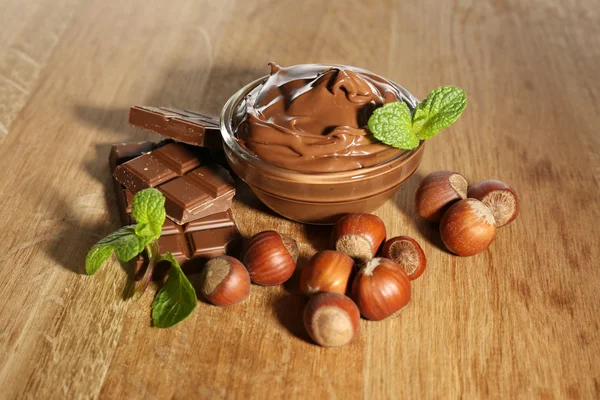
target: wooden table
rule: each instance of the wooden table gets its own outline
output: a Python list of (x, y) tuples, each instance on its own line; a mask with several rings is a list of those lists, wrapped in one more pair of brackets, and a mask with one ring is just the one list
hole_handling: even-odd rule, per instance
[[(310, 1), (88, 0), (0, 0), (0, 212), (0, 297), (0, 397), (44, 399), (107, 398), (315, 398), (600, 398), (600, 245), (600, 83), (600, 10), (596, 1), (523, 0), (473, 1)], [(171, 105), (216, 114), (227, 98), (241, 85), (267, 73), (268, 60), (286, 65), (307, 62), (340, 63), (359, 66), (387, 76), (421, 97), (437, 86), (451, 83), (466, 89), (470, 103), (459, 123), (428, 143), (422, 165), (391, 201), (375, 212), (386, 221), (389, 236), (404, 234), (417, 238), (428, 256), (429, 268), (413, 285), (412, 301), (398, 317), (380, 322), (361, 321), (360, 334), (349, 347), (322, 349), (309, 341), (300, 321), (304, 299), (286, 287), (253, 287), (248, 302), (226, 309), (200, 303), (190, 318), (171, 330), (150, 327), (150, 308), (154, 289), (138, 301), (122, 299), (132, 289), (126, 273), (113, 260), (94, 277), (85, 276), (83, 266), (87, 249), (118, 226), (107, 161), (111, 143), (159, 138), (127, 126), (127, 111), (132, 104)], [(441, 249), (436, 227), (417, 219), (411, 199), (421, 177), (437, 169), (459, 170), (472, 182), (494, 177), (510, 182), (520, 194), (522, 210), (517, 222), (501, 229), (489, 250), (470, 258), (458, 258)], [(234, 212), (244, 237), (273, 227), (300, 240), (305, 257), (326, 246), (327, 228), (305, 226), (274, 216), (240, 184)]]

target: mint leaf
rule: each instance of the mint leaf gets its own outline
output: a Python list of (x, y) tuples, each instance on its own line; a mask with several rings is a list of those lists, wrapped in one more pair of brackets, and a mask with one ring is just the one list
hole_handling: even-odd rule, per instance
[(368, 120), (368, 127), (374, 137), (384, 143), (397, 148), (410, 150), (415, 148), (419, 145), (419, 141), (412, 130), (411, 113), (406, 103), (400, 101), (386, 104), (381, 107), (376, 109)]
[(462, 89), (451, 86), (445, 86), (434, 90), (430, 93), (424, 101), (416, 106), (412, 120), (413, 131), (418, 139), (423, 140), (428, 139), (436, 135), (443, 129), (447, 128), (459, 118), (466, 106), (466, 94)]
[(88, 275), (92, 275), (97, 272), (103, 263), (114, 253), (114, 249), (112, 245), (96, 245), (89, 251), (86, 257), (86, 271)]
[(160, 236), (166, 215), (164, 205), (165, 199), (161, 192), (154, 188), (148, 188), (137, 193), (132, 200), (132, 215), (135, 219), (138, 225), (135, 232), (140, 236), (151, 236), (155, 239)]
[(135, 226), (125, 226), (114, 232), (101, 240), (95, 245), (91, 249), (86, 257), (86, 272), (91, 275), (95, 273), (100, 267), (114, 252), (120, 260), (125, 262), (130, 260), (140, 253), (149, 242), (153, 240), (151, 237), (139, 237), (135, 232)]
[(135, 226), (135, 234), (141, 237), (153, 237), (154, 235), (154, 231), (152, 227), (149, 223), (140, 223)]
[(152, 315), (153, 325), (160, 328), (167, 328), (175, 325), (187, 318), (196, 306), (197, 300), (195, 290), (181, 269), (181, 268), (171, 253), (167, 252), (163, 259), (169, 261), (172, 265), (168, 275), (168, 279), (158, 293), (152, 304)]
[(118, 230), (105, 238), (98, 243), (100, 245), (106, 242), (111, 243), (119, 260), (126, 262), (132, 259), (140, 253), (142, 252), (146, 244), (146, 241), (150, 239), (140, 237), (135, 234), (135, 228), (132, 226), (127, 226)]

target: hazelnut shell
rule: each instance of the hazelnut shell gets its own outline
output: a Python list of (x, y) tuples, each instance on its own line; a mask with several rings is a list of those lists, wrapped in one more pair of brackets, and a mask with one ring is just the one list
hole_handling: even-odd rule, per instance
[(460, 174), (456, 172), (447, 170), (433, 172), (427, 175), (421, 182), (415, 194), (415, 208), (418, 215), (423, 218), (429, 221), (436, 222), (440, 221), (445, 211), (455, 202), (466, 198), (468, 184), (466, 179)]
[(351, 257), (339, 252), (330, 250), (326, 250), (314, 255), (303, 268), (300, 280), (300, 288), (301, 292), (307, 295), (323, 292), (336, 292), (342, 294), (346, 293), (354, 262)]
[(452, 252), (460, 256), (470, 256), (478, 253), (488, 248), (495, 238), (496, 234), (496, 227), (494, 217), (490, 209), (477, 199), (468, 198), (460, 201), (451, 206), (444, 215), (440, 223), (440, 232), (443, 243)]
[(338, 347), (348, 344), (355, 336), (359, 329), (360, 317), (360, 313), (355, 303), (349, 298), (342, 294), (336, 293), (321, 293), (312, 297), (306, 306), (303, 316), (304, 324), (305, 328), (312, 339), (318, 344), (325, 347)]
[(496, 222), (497, 227), (503, 226), (515, 220), (519, 212), (519, 203), (518, 198), (513, 188), (509, 185), (501, 181), (489, 179), (479, 182), (470, 187), (468, 193), (468, 197), (478, 199), (492, 211)]
[(204, 297), (214, 305), (223, 306), (232, 305), (241, 302), (247, 298), (250, 292), (250, 278), (248, 272), (242, 263), (238, 260), (229, 256), (221, 256), (209, 260), (202, 271), (200, 291)]
[(386, 236), (386, 231), (384, 223), (380, 218), (372, 214), (349, 214), (340, 219), (335, 225), (332, 231), (332, 237), (333, 247), (338, 251), (347, 255), (353, 259), (358, 263), (365, 263), (374, 257), (377, 253)]
[(264, 231), (253, 236), (248, 243), (244, 258), (244, 264), (249, 272), (250, 278), (254, 283), (262, 285), (277, 285), (286, 282), (294, 273), (299, 252), (297, 244), (295, 240), (289, 237), (281, 235), (275, 231)]
[(397, 236), (386, 241), (383, 246), (381, 252), (382, 257), (390, 259), (400, 266), (407, 274), (411, 281), (416, 279), (422, 275), (427, 265), (426, 257), (421, 247), (415, 239), (407, 236)]
[(391, 260), (384, 258), (374, 258), (362, 267), (355, 278), (352, 287), (352, 297), (364, 317), (371, 320), (381, 320), (393, 314), (408, 304), (411, 296), (411, 286), (410, 281), (405, 271), (398, 265)]

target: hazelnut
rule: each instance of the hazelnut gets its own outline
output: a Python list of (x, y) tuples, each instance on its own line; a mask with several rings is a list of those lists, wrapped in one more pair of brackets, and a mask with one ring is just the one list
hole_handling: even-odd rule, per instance
[(407, 274), (398, 264), (386, 258), (374, 258), (361, 268), (354, 280), (352, 287), (352, 297), (364, 317), (371, 320), (381, 320), (389, 316), (403, 307), (409, 302), (411, 294), (411, 285)]
[(200, 290), (203, 296), (214, 305), (221, 306), (225, 306), (238, 303), (246, 299), (250, 292), (250, 278), (248, 272), (242, 263), (238, 260), (229, 256), (219, 256), (208, 261), (203, 270), (201, 276), (201, 285)]
[(296, 241), (288, 236), (282, 235), (274, 231), (265, 231), (254, 235), (250, 240), (244, 258), (244, 263), (249, 273), (252, 282), (262, 285), (276, 285), (281, 284), (288, 280), (294, 273), (299, 253)]
[(318, 344), (325, 347), (337, 347), (345, 345), (353, 339), (358, 331), (360, 319), (360, 313), (355, 303), (349, 298), (342, 294), (336, 293), (321, 293), (311, 297), (304, 311), (304, 326), (311, 338)]
[(516, 194), (512, 187), (505, 183), (498, 180), (484, 180), (470, 187), (468, 191), (468, 197), (478, 199), (491, 210), (496, 222), (496, 227), (501, 227), (515, 220), (518, 214), (519, 208), (518, 199)]
[(422, 275), (426, 267), (426, 257), (421, 247), (414, 239), (407, 236), (397, 236), (386, 241), (383, 246), (381, 253), (382, 257), (390, 259), (400, 266), (407, 274), (409, 279), (412, 281)]
[(304, 294), (309, 295), (321, 292), (336, 292), (344, 295), (346, 292), (353, 265), (353, 259), (344, 254), (336, 251), (326, 250), (314, 255), (305, 266), (302, 272), (300, 280), (300, 289)]
[(495, 220), (491, 210), (480, 201), (476, 199), (469, 198), (460, 201), (451, 206), (446, 212), (443, 217), (440, 224), (440, 232), (443, 243), (452, 252), (460, 256), (470, 256), (478, 253), (486, 249), (493, 241), (496, 235), (496, 229)]
[(454, 203), (459, 200), (466, 198), (468, 184), (466, 179), (460, 174), (456, 172), (445, 170), (430, 173), (424, 178), (417, 189), (415, 196), (415, 206), (417, 214), (421, 217), (429, 221), (436, 222), (440, 221), (445, 211)]
[(332, 236), (333, 245), (336, 250), (347, 255), (359, 263), (365, 263), (375, 256), (381, 244), (385, 240), (386, 234), (385, 225), (380, 218), (372, 214), (348, 214), (339, 220), (335, 225), (333, 229)]

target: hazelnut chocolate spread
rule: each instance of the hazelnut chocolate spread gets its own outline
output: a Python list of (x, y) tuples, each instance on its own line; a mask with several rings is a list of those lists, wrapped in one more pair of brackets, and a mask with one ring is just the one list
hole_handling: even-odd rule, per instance
[(378, 142), (366, 129), (368, 119), (375, 108), (383, 104), (400, 100), (402, 96), (397, 88), (390, 82), (376, 75), (335, 66), (301, 65), (283, 68), (271, 62), (271, 74), (265, 82), (247, 96), (247, 116), (237, 130), (237, 140), (243, 146), (263, 160), (284, 168), (305, 172), (332, 172), (352, 170), (376, 165), (392, 158), (403, 151)]

